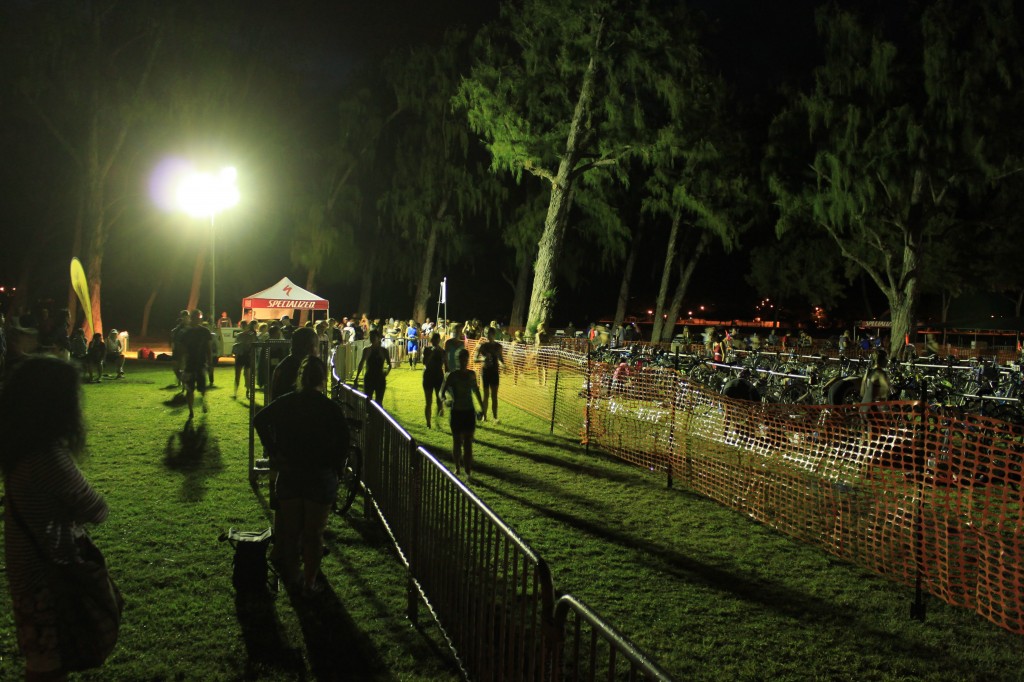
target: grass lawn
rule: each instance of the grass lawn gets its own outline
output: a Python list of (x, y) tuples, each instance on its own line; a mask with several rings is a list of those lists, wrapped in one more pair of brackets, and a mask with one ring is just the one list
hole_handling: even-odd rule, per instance
[[(334, 680), (459, 680), (436, 628), (429, 622), (419, 631), (405, 619), (405, 576), (379, 526), (364, 520), (360, 503), (348, 518), (331, 520), (327, 543), (331, 550), (323, 565), (331, 587), (313, 603), (281, 592), (272, 600), (236, 603), (231, 577), (232, 550), (217, 537), (231, 526), (256, 531), (269, 526), (268, 510), (247, 484), (247, 402), (232, 399), (233, 366), (218, 368), (208, 416), (197, 409), (195, 432), (183, 432), (188, 409), (177, 395), (168, 363), (137, 363), (128, 365), (126, 378), (83, 387), (91, 455), (82, 466), (88, 479), (106, 498), (112, 511), (107, 522), (92, 532), (128, 602), (119, 644), (105, 668), (80, 677), (97, 680)], [(24, 669), (16, 647), (6, 585), (0, 596), (0, 680), (21, 679)]]
[[(585, 450), (536, 418), (503, 404), (500, 425), (485, 424), (478, 430), (473, 489), (551, 564), (556, 587), (579, 596), (682, 680), (1024, 680), (1024, 641), (964, 610), (930, 600), (925, 624), (907, 618), (912, 592), (779, 535), (701, 497), (665, 487), (664, 479)], [(127, 379), (84, 386), (91, 455), (83, 467), (89, 480), (106, 496), (113, 513), (94, 533), (129, 601), (120, 645), (104, 670), (81, 677), (99, 680), (369, 679), (458, 680), (435, 627), (414, 628), (404, 619), (405, 577), (378, 526), (363, 519), (359, 505), (345, 520), (332, 519), (324, 568), (332, 589), (311, 605), (282, 593), (263, 605), (236, 604), (231, 581), (231, 550), (216, 538), (230, 526), (253, 530), (268, 526), (268, 512), (246, 481), (247, 404), (230, 396), (229, 367), (220, 369), (209, 415), (198, 415), (195, 435), (182, 432), (187, 409), (176, 399), (167, 364), (129, 364)], [(402, 367), (391, 373), (384, 405), (422, 443), (449, 462), (450, 438), (446, 423), (429, 431), (424, 424), (420, 371)], [(0, 679), (19, 679), (22, 672), (14, 641), (6, 590), (0, 598)]]

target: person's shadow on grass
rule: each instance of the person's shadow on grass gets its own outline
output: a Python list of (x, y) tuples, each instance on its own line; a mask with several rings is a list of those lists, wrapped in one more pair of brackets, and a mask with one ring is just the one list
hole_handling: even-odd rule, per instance
[(316, 680), (347, 680), (380, 679), (387, 677), (389, 669), (370, 639), (352, 618), (328, 583), (321, 578), (322, 591), (310, 596), (304, 596), (300, 587), (292, 587), (288, 589), (289, 598), (298, 617), (306, 647), (306, 655)]
[(223, 469), (219, 447), (216, 443), (211, 443), (205, 425), (196, 426), (190, 419), (181, 431), (169, 434), (165, 448), (164, 464), (168, 469), (182, 473), (184, 477), (182, 488), (182, 498), (186, 501), (194, 502), (202, 499), (205, 493), (204, 482), (205, 478)]
[(287, 671), (295, 675), (295, 679), (305, 679), (305, 669), (301, 650), (287, 646), (287, 641), (283, 634), (283, 629), (276, 611), (274, 595), (269, 593), (251, 596), (236, 592), (235, 603), (237, 616), (246, 650), (245, 679), (259, 679), (267, 669)]
[(185, 406), (187, 403), (187, 399), (184, 393), (177, 393), (169, 399), (163, 401), (163, 404), (168, 407), (175, 407), (177, 408)]

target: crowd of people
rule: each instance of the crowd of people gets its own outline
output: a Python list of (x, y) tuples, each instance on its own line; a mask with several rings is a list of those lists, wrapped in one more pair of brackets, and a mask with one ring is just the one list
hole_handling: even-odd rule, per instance
[[(251, 400), (252, 372), (264, 371), (262, 363), (253, 363), (253, 344), (280, 338), (271, 372), (259, 380), (269, 384), (268, 403), (255, 415), (254, 426), (270, 460), (275, 514), (272, 559), (284, 581), (309, 596), (323, 590), (320, 571), (324, 532), (350, 442), (348, 423), (341, 407), (326, 396), (329, 374), (323, 355), (344, 344), (358, 344), (359, 359), (354, 382), (371, 401), (383, 402), (389, 373), (401, 362), (422, 373), (425, 423), (430, 429), (447, 415), (451, 433), (455, 474), (473, 481), (473, 444), (477, 425), (484, 420), (499, 423), (499, 386), (504, 369), (517, 382), (528, 350), (556, 340), (544, 324), (528, 339), (520, 330), (511, 335), (498, 323), (388, 320), (353, 317), (294, 325), (288, 316), (276, 321), (244, 321), (234, 335), (234, 396), (242, 379)], [(9, 446), (0, 451), (0, 468), (4, 477), (7, 572), (19, 642), (31, 679), (61, 679), (67, 668), (56, 623), (59, 598), (50, 564), (75, 560), (75, 541), (85, 523), (101, 523), (107, 515), (106, 503), (85, 480), (75, 464), (86, 450), (79, 385), (125, 374), (125, 340), (116, 328), (87, 340), (81, 327), (71, 331), (68, 311), (23, 313), (0, 322), (0, 425)], [(172, 368), (188, 408), (187, 427), (194, 418), (196, 391), (207, 411), (206, 391), (213, 383), (217, 352), (216, 333), (232, 324), (224, 313), (213, 328), (199, 310), (183, 310), (171, 334)], [(802, 347), (811, 340), (807, 333), (742, 337), (737, 330), (707, 328), (701, 338), (709, 357), (719, 357), (733, 348)], [(557, 335), (587, 342), (591, 347), (624, 345), (640, 340), (635, 324), (611, 328), (596, 323), (578, 332), (570, 325)], [(882, 400), (888, 391), (882, 352), (865, 378), (865, 394)], [(49, 539), (56, 535), (63, 539), (52, 552)], [(538, 364), (537, 381), (545, 382), (544, 369)], [(853, 343), (847, 334), (839, 339), (841, 347)], [(681, 342), (693, 343), (685, 326)]]
[(125, 357), (127, 334), (114, 328), (110, 329), (106, 336), (96, 331), (88, 340), (82, 327), (72, 328), (70, 313), (66, 308), (55, 312), (43, 307), (31, 312), (24, 311), (7, 316), (0, 312), (0, 385), (15, 368), (26, 359), (37, 354), (47, 355), (70, 361), (79, 368), (85, 382), (98, 383), (105, 377), (119, 379), (124, 377)]

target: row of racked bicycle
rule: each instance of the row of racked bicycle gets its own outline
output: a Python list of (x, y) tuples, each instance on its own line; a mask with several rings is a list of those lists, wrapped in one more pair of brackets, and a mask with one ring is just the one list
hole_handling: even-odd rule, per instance
[[(641, 398), (645, 397), (636, 387), (660, 385), (664, 380), (646, 376), (665, 373), (668, 368), (727, 397), (773, 403), (802, 404), (848, 404), (861, 402), (861, 381), (869, 366), (870, 359), (753, 351), (728, 351), (721, 363), (697, 354), (672, 353), (656, 347), (638, 345), (624, 348), (599, 348), (591, 353), (590, 362), (606, 363), (610, 370), (598, 391)], [(923, 400), (933, 407), (948, 407), (1024, 425), (1024, 376), (1018, 363), (1002, 365), (992, 358), (963, 359), (933, 356), (904, 362), (893, 360), (887, 367), (891, 387), (890, 400)]]

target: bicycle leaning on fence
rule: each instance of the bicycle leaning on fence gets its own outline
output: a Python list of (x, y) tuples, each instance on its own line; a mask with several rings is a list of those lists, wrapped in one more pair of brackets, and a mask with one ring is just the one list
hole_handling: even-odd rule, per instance
[(363, 457), (361, 442), (361, 433), (364, 422), (357, 416), (353, 416), (355, 409), (341, 400), (339, 403), (344, 413), (349, 428), (350, 442), (339, 476), (337, 495), (333, 509), (336, 515), (343, 516), (348, 512), (362, 486), (361, 480)]

